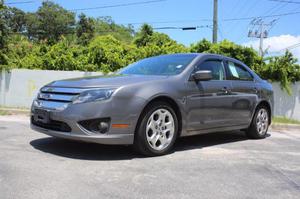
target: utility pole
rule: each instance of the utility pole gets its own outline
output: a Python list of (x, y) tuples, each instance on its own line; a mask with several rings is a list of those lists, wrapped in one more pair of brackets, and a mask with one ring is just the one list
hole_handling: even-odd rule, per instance
[(260, 40), (259, 44), (259, 55), (263, 57), (265, 53), (264, 51), (263, 44), (263, 39), (267, 38), (269, 33), (269, 31), (274, 24), (277, 20), (278, 19), (275, 19), (268, 23), (264, 22), (261, 18), (255, 18), (250, 22), (250, 26), (252, 26), (249, 31), (248, 33), (248, 37), (252, 37), (261, 39)]
[(213, 38), (212, 36), (213, 43), (217, 43), (218, 38), (217, 40), (218, 24), (218, 0), (214, 0), (213, 13)]
[(265, 24), (263, 22), (259, 24), (260, 26), (260, 35), (259, 33), (260, 38), (260, 42), (259, 51), (261, 56), (263, 57), (264, 53), (263, 46), (263, 39), (266, 38), (267, 38), (268, 34), (267, 30), (265, 33), (264, 28)]

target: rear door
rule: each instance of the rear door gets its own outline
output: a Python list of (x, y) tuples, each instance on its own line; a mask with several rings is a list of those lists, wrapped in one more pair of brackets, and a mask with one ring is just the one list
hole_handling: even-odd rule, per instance
[(258, 92), (256, 84), (252, 75), (247, 68), (240, 64), (232, 61), (226, 61), (227, 78), (231, 83), (232, 91), (231, 89), (232, 95), (235, 95), (234, 101), (232, 105), (232, 112), (231, 116), (232, 116), (236, 125), (241, 125), (250, 123), (253, 111), (256, 103), (258, 99)]

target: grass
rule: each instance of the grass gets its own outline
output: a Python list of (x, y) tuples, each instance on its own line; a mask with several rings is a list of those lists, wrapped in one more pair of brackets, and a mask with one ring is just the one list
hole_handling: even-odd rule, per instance
[(10, 115), (10, 113), (8, 111), (4, 110), (0, 110), (0, 116), (3, 115), (1, 116), (6, 115)]
[(10, 115), (23, 114), (27, 114), (29, 113), (29, 109), (21, 107), (12, 107), (0, 106), (0, 115), (4, 116), (5, 115)]
[(276, 123), (287, 124), (299, 124), (300, 126), (300, 121), (297, 120), (284, 117), (277, 116), (273, 118), (272, 121), (272, 122)]

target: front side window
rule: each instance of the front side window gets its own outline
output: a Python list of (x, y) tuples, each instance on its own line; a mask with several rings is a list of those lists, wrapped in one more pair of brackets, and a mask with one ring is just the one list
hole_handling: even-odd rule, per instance
[(211, 71), (212, 75), (212, 79), (215, 80), (224, 80), (225, 78), (225, 74), (224, 67), (222, 61), (216, 60), (210, 60), (202, 63), (197, 67), (197, 71), (200, 70), (207, 70)]
[(251, 74), (250, 74), (248, 70), (247, 70), (243, 67), (232, 62), (228, 62), (228, 68), (230, 73), (229, 77), (230, 75), (229, 79), (234, 80), (251, 81), (253, 80), (253, 78)]

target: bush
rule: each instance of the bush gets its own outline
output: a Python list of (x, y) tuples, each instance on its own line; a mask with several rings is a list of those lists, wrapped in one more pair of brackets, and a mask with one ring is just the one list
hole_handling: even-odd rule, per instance
[[(79, 38), (75, 35), (61, 36), (57, 42), (52, 44), (46, 40), (37, 41), (28, 39), (28, 37), (18, 34), (11, 34), (5, 41), (6, 45), (0, 52), (0, 68), (21, 68), (36, 69), (59, 70), (101, 71), (107, 73), (115, 71), (140, 59), (156, 55), (189, 52), (203, 52), (220, 54), (238, 59), (243, 62), (259, 74), (263, 78), (272, 81), (279, 81), (283, 89), (290, 93), (290, 84), (296, 81), (300, 81), (300, 67), (296, 60), (290, 52), (286, 52), (284, 56), (274, 57), (269, 57), (263, 60), (253, 48), (245, 47), (226, 40), (214, 44), (209, 41), (204, 39), (190, 46), (190, 48), (178, 43), (167, 35), (162, 33), (154, 32), (151, 26), (147, 25), (143, 25), (141, 29), (136, 35), (132, 42), (128, 41), (128, 30), (118, 26), (111, 22), (115, 27), (126, 31), (126, 38), (118, 39), (109, 34), (94, 36), (82, 42), (82, 34)], [(104, 21), (100, 21), (102, 26), (109, 27)]]

